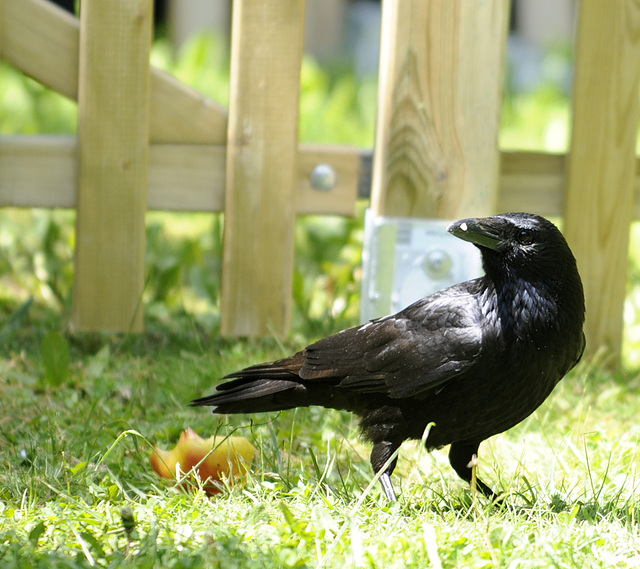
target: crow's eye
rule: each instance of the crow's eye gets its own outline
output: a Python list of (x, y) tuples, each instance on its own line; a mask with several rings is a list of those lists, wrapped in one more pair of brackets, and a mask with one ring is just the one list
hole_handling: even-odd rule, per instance
[(531, 231), (524, 229), (519, 231), (517, 238), (520, 244), (530, 244), (533, 240), (533, 235)]

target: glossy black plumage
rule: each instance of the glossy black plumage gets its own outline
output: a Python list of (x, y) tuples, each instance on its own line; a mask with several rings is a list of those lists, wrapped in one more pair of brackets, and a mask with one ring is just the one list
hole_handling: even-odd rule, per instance
[[(584, 349), (584, 296), (576, 262), (563, 236), (551, 222), (533, 214), (511, 213), (489, 217), (461, 220), (448, 227), (451, 234), (475, 244), (481, 251), (485, 276), (437, 292), (420, 300), (400, 312), (332, 335), (283, 360), (252, 366), (228, 375), (213, 395), (194, 400), (193, 405), (212, 405), (214, 414), (254, 413), (314, 405), (351, 411), (359, 416), (362, 433), (373, 444), (371, 464), (378, 471), (406, 439), (421, 439), (428, 424), (433, 422), (425, 443), (429, 450), (450, 444), (449, 462), (462, 479), (471, 481), (470, 463), (482, 440), (510, 428), (531, 414), (549, 395), (559, 380), (579, 361)], [(380, 478), (388, 499), (396, 499), (389, 477), (395, 465), (394, 460)], [(478, 488), (489, 496), (495, 495), (487, 485), (477, 479)]]

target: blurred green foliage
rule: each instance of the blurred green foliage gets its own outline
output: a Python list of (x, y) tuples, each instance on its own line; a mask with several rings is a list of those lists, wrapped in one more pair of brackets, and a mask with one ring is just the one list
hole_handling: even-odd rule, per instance
[[(539, 55), (538, 65), (534, 71), (528, 58), (534, 57), (531, 53), (524, 62), (514, 57), (509, 59), (506, 73), (504, 102), (502, 108), (500, 139), (501, 148), (509, 150), (526, 150), (554, 152), (563, 152), (567, 150), (569, 141), (570, 114), (569, 85), (572, 74), (573, 56), (572, 45), (559, 43)], [(524, 63), (524, 73), (519, 67)], [(530, 84), (528, 88), (522, 82)], [(532, 74), (538, 77), (532, 78)]]
[(77, 107), (75, 103), (25, 76), (14, 68), (0, 61), (0, 120), (0, 134), (4, 135), (23, 134), (72, 134), (76, 132), (77, 118)]

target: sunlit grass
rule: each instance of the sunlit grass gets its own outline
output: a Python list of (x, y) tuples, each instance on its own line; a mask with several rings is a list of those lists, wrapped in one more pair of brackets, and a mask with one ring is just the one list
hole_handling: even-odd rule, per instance
[[(284, 348), (272, 342), (228, 343), (191, 337), (179, 347), (150, 336), (122, 342), (103, 338), (101, 349), (91, 354), (75, 346), (70, 381), (56, 390), (43, 384), (39, 355), (32, 350), (3, 359), (0, 387), (3, 419), (0, 423), (0, 559), (3, 567), (21, 567), (31, 559), (41, 566), (137, 566), (182, 564), (261, 567), (304, 566), (401, 567), (431, 563), (435, 551), (443, 567), (476, 566), (510, 567), (515, 563), (576, 567), (609, 567), (634, 562), (638, 555), (638, 514), (637, 399), (629, 396), (639, 381), (600, 372), (587, 362), (571, 373), (538, 411), (519, 426), (482, 444), (480, 473), (506, 496), (503, 505), (491, 505), (455, 477), (442, 450), (428, 455), (417, 443), (405, 444), (394, 479), (401, 495), (398, 507), (388, 507), (377, 484), (364, 496), (371, 475), (366, 444), (359, 440), (353, 419), (347, 414), (313, 408), (249, 418), (214, 419), (206, 410), (186, 407), (187, 400), (206, 391), (216, 377), (248, 362), (278, 357)], [(189, 494), (156, 477), (149, 464), (150, 443), (170, 447), (187, 425), (204, 435), (230, 429), (249, 438), (261, 452), (246, 482), (214, 498), (196, 490)], [(132, 509), (136, 531), (127, 537), (121, 518), (122, 507)]]

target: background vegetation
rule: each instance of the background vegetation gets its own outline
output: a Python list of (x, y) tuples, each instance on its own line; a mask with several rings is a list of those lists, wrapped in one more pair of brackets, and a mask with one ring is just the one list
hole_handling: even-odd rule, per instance
[[(357, 322), (364, 203), (356, 219), (305, 217), (297, 225), (294, 331), (290, 340), (230, 341), (218, 337), (222, 216), (214, 214), (149, 213), (147, 235), (146, 334), (138, 335), (72, 334), (68, 329), (74, 241), (74, 215), (71, 211), (0, 210), (0, 567), (403, 567), (407, 566), (460, 567), (638, 567), (640, 562), (637, 441), (638, 437), (638, 311), (640, 271), (635, 225), (632, 234), (624, 373), (608, 373), (597, 358), (583, 363), (564, 380), (549, 401), (520, 426), (483, 444), (480, 468), (487, 479), (506, 494), (505, 503), (496, 507), (477, 497), (454, 476), (442, 451), (428, 455), (415, 444), (405, 445), (394, 481), (402, 493), (399, 507), (387, 506), (377, 486), (369, 489), (368, 447), (360, 442), (351, 416), (314, 408), (253, 417), (212, 418), (206, 410), (186, 407), (189, 400), (208, 391), (221, 375), (248, 364), (282, 356), (312, 340)], [(151, 445), (171, 448), (188, 425), (204, 436), (230, 433), (246, 435), (261, 452), (247, 481), (211, 499), (196, 486), (188, 493), (158, 479), (148, 464)], [(306, 60), (303, 70), (300, 131), (302, 140), (373, 146), (376, 82), (345, 70), (330, 72)], [(565, 149), (567, 137), (567, 94), (551, 83), (530, 94), (509, 91), (503, 117), (502, 145), (509, 148)], [(74, 133), (76, 106), (6, 67), (0, 67), (1, 133)], [(223, 47), (215, 38), (201, 37), (175, 58), (165, 44), (156, 44), (153, 62), (224, 103), (228, 93), (228, 65)]]

